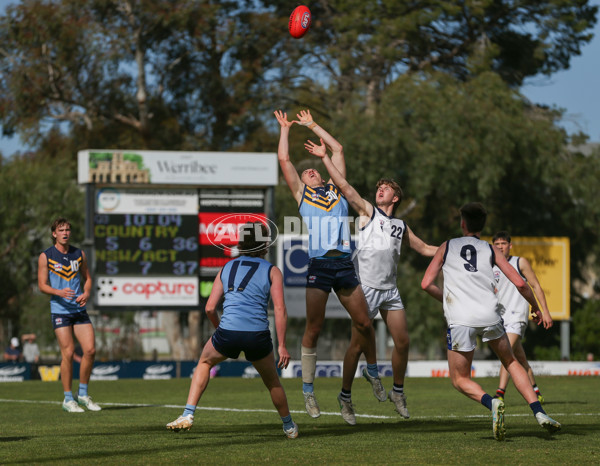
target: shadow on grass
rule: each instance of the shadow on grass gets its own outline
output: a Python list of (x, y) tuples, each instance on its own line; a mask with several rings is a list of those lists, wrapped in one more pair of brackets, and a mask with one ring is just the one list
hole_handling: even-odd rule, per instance
[(14, 442), (30, 440), (34, 437), (28, 436), (16, 436), (14, 437), (0, 437), (0, 443), (13, 442)]

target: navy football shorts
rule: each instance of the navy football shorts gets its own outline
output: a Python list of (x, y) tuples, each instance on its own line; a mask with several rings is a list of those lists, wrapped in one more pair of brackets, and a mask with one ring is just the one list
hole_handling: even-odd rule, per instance
[(85, 324), (91, 324), (91, 321), (87, 312), (88, 311), (81, 311), (81, 312), (70, 314), (51, 314), (52, 323), (54, 329), (65, 327), (69, 327), (74, 325)]
[(344, 258), (335, 257), (331, 258), (326, 257), (324, 258), (312, 258), (309, 262), (307, 274), (307, 288), (316, 288), (321, 289), (329, 293), (332, 289), (336, 292), (341, 289), (352, 289), (360, 284), (354, 265), (351, 259), (346, 257)]
[(236, 331), (223, 329), (218, 327), (212, 336), (211, 340), (214, 347), (218, 352), (231, 359), (237, 359), (243, 350), (246, 360), (250, 362), (262, 359), (268, 355), (273, 351), (273, 345), (270, 332), (269, 330), (261, 331)]

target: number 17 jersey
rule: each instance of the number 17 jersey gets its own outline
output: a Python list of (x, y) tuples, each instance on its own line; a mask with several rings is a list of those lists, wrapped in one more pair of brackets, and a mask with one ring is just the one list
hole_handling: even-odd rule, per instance
[(273, 265), (262, 258), (242, 256), (229, 262), (222, 268), (220, 277), (223, 285), (224, 296), (223, 313), (219, 326), (224, 329), (235, 331), (263, 331), (269, 329), (268, 315), (267, 310), (271, 287), (270, 272)]
[(444, 281), (443, 300), (443, 308), (448, 325), (455, 324), (471, 327), (485, 327), (494, 325), (501, 321), (495, 289), (495, 281), (493, 269), (494, 257), (494, 252), (490, 244), (472, 236), (459, 237), (447, 241), (442, 268)]

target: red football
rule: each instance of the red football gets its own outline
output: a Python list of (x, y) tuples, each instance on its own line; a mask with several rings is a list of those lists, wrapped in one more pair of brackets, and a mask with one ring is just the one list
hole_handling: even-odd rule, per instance
[(308, 6), (300, 5), (294, 9), (290, 16), (288, 28), (291, 36), (297, 39), (303, 37), (308, 31), (310, 27), (312, 18)]

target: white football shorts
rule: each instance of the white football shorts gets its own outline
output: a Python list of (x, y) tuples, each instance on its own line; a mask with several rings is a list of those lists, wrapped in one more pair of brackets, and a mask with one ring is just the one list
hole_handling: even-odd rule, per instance
[(361, 285), (367, 302), (369, 318), (374, 319), (377, 315), (380, 309), (383, 310), (403, 310), (404, 308), (398, 289), (394, 288), (386, 290), (378, 290), (365, 285)]
[(501, 337), (505, 332), (503, 323), (501, 321), (492, 326), (482, 327), (469, 327), (455, 324), (448, 327), (447, 332), (447, 349), (455, 351), (468, 352), (474, 350), (477, 345), (477, 336), (481, 336), (483, 342), (495, 340)]
[(523, 338), (527, 327), (529, 325), (525, 322), (504, 322), (504, 326), (506, 333), (509, 333), (519, 335)]

